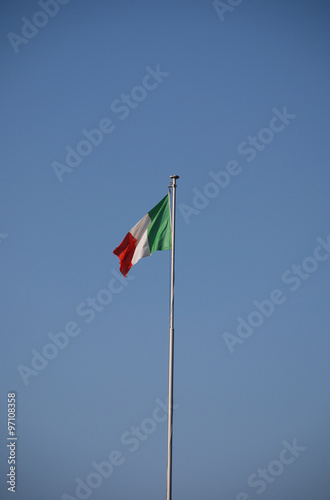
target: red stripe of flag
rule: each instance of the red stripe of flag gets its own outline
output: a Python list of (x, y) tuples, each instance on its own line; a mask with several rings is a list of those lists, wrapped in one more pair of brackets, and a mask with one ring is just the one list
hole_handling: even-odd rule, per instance
[(120, 261), (120, 271), (125, 277), (132, 266), (132, 259), (135, 251), (137, 239), (132, 236), (131, 233), (127, 233), (121, 244), (112, 252), (119, 257)]

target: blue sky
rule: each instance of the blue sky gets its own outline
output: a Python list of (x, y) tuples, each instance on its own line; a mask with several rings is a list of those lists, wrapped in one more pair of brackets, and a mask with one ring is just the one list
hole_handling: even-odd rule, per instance
[(329, 416), (328, 381), (330, 244), (329, 203), (329, 4), (324, 1), (222, 1), (111, 1), (35, 2), (28, 0), (3, 1), (0, 11), (1, 49), (2, 144), (0, 241), (2, 346), (1, 353), (1, 498), (8, 499), (7, 393), (17, 393), (16, 499), (145, 499), (166, 498), (166, 402), (167, 394), (169, 263), (170, 252), (158, 252), (134, 266), (125, 281), (119, 274), (119, 262), (112, 252), (132, 226), (166, 195), (170, 174), (178, 174), (177, 209), (175, 352), (173, 464), (173, 499), (244, 500), (290, 498), (328, 500)]

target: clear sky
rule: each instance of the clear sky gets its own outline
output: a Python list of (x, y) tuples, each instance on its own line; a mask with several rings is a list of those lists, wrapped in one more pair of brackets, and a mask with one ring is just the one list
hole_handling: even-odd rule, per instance
[(281, 499), (328, 500), (330, 448), (329, 351), (330, 206), (329, 83), (330, 6), (326, 0), (232, 0), (214, 2), (210, 0), (154, 1), (3, 0), (1, 4), (1, 174), (0, 193), (1, 351), (0, 446), (1, 499), (13, 498), (8, 486), (7, 393), (16, 393), (17, 427), (15, 446), (16, 500), (122, 499), (152, 500), (165, 498), (166, 475), (169, 263), (170, 252), (158, 252), (134, 265), (125, 281), (119, 274), (119, 260), (112, 252), (132, 226), (166, 195), (170, 174), (178, 174), (177, 209), (175, 355), (173, 461), (173, 500), (275, 500)]

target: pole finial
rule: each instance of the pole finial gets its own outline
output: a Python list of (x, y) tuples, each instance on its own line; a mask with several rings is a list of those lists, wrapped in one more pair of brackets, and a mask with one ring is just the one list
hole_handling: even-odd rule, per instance
[(179, 179), (179, 176), (177, 175), (171, 175), (170, 178), (172, 181), (172, 182), (169, 186), (169, 188), (176, 187), (176, 179)]

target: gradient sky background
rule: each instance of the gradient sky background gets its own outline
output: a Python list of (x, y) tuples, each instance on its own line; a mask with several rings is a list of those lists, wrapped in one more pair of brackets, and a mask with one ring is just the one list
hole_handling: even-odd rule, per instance
[[(107, 287), (120, 261), (111, 253), (132, 226), (166, 195), (170, 174), (178, 174), (177, 215), (175, 351), (174, 424), (173, 461), (173, 500), (329, 499), (329, 374), (330, 321), (329, 298), (330, 257), (294, 289), (282, 279), (284, 273), (313, 255), (319, 237), (326, 240), (330, 232), (329, 163), (330, 5), (324, 0), (245, 0), (222, 18), (210, 0), (160, 1), (70, 1), (15, 54), (7, 33), (21, 34), (24, 17), (31, 20), (40, 7), (31, 0), (2, 0), (0, 23), (1, 35), (2, 158), (0, 191), (1, 347), (0, 455), (1, 499), (13, 498), (7, 490), (7, 392), (17, 392), (17, 500), (76, 498), (76, 477), (84, 481), (94, 470), (92, 463), (105, 461), (117, 449), (125, 461), (88, 496), (93, 500), (116, 499), (152, 500), (166, 498), (166, 422), (150, 423), (157, 401), (167, 399), (169, 252), (159, 252), (133, 266), (125, 286), (115, 281), (120, 291), (95, 317), (78, 315), (77, 306)], [(51, 163), (65, 163), (66, 146), (74, 148), (84, 138), (81, 131), (95, 129), (103, 118), (111, 119), (115, 129), (59, 183)], [(17, 366), (31, 366), (33, 348), (40, 352), (50, 340), (48, 334), (61, 332), (69, 321), (76, 322), (81, 331), (46, 367), (24, 383)], [(245, 320), (256, 308), (253, 302), (266, 300), (276, 288), (287, 298), (252, 334), (230, 352), (224, 338), (225, 332), (236, 335), (239, 315)], [(236, 160), (241, 170), (199, 213), (191, 214), (188, 225), (182, 213), (185, 204), (195, 209), (193, 197), (211, 181), (210, 172), (223, 171), (230, 160)], [(157, 68), (168, 74), (124, 120), (110, 105), (142, 83), (148, 67)], [(294, 117), (250, 162), (238, 147), (271, 123), (274, 108), (282, 112), (285, 106)], [(258, 487), (248, 486), (248, 478), (280, 457), (284, 442), (294, 443), (305, 449), (258, 495)], [(141, 423), (152, 431), (136, 450), (120, 441), (123, 434)]]

